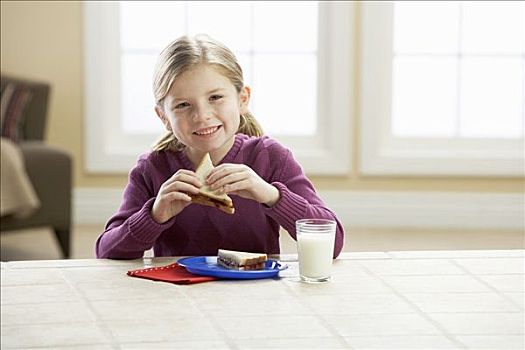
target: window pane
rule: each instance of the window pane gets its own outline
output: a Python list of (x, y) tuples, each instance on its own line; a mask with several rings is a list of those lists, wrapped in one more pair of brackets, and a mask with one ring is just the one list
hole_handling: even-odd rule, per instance
[(215, 39), (220, 41), (234, 51), (238, 50), (245, 51), (250, 50), (251, 6), (249, 2), (226, 2), (216, 1), (208, 2), (190, 1), (188, 4), (188, 34), (193, 35), (201, 33), (209, 34)]
[(277, 55), (255, 54), (254, 59), (254, 76), (251, 109), (257, 119), (261, 124), (265, 132), (272, 135), (286, 134), (291, 135), (307, 135), (314, 134), (316, 129), (317, 101), (317, 68), (316, 55)]
[(524, 49), (522, 46), (525, 34), (524, 9), (525, 6), (523, 2), (463, 2), (462, 31), (463, 35), (462, 42), (464, 52), (469, 53), (522, 53)]
[(282, 51), (286, 52), (295, 51), (300, 51), (313, 52), (317, 50), (317, 37), (318, 7), (317, 2), (254, 2), (253, 17), (253, 47), (255, 51)]
[(253, 73), (253, 64), (252, 55), (246, 53), (234, 52), (238, 62), (241, 67), (243, 72), (244, 84), (251, 87), (252, 85), (253, 77), (252, 79)]
[[(162, 125), (151, 119), (154, 102), (151, 90), (152, 73), (158, 52), (172, 40), (184, 34), (193, 35), (200, 33), (210, 34), (234, 51), (243, 69), (245, 84), (251, 86), (254, 90), (250, 107), (264, 127), (265, 131), (275, 134), (310, 135), (316, 132), (317, 104), (317, 2), (162, 2), (158, 3), (124, 2), (121, 7), (122, 55), (122, 125), (126, 132), (162, 132)], [(142, 49), (146, 48), (155, 50), (155, 55), (149, 56), (150, 52), (131, 50), (137, 48)], [(294, 100), (305, 101), (300, 105), (288, 102)], [(294, 25), (290, 26), (290, 18), (294, 18)]]
[(122, 117), (122, 127), (125, 132), (130, 133), (149, 133), (160, 134), (164, 128), (162, 124), (156, 115), (154, 109), (155, 102), (152, 90), (152, 79), (154, 66), (158, 55), (138, 54), (123, 54), (121, 61), (121, 79), (122, 95), (121, 99)]
[(410, 136), (449, 137), (454, 136), (456, 125), (456, 108), (457, 104), (456, 93), (456, 75), (457, 63), (455, 58), (430, 57), (395, 57), (393, 64), (392, 120), (392, 133), (396, 136)]
[(142, 2), (124, 1), (120, 3), (120, 23), (121, 47), (125, 49), (161, 49), (174, 39), (184, 34), (185, 24), (185, 6), (183, 2)]
[(461, 91), (460, 134), (467, 137), (502, 137), (507, 138), (520, 137), (523, 120), (523, 61), (518, 58), (502, 58), (480, 57), (478, 58), (465, 58), (462, 62)]
[(394, 41), (393, 45), (395, 53), (455, 53), (458, 49), (458, 39), (459, 3), (451, 2), (407, 2), (394, 2)]

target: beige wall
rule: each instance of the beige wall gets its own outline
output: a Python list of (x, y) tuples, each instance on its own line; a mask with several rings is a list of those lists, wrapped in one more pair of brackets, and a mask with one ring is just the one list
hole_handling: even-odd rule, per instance
[[(82, 39), (82, 6), (80, 2), (19, 2), (1, 1), (1, 69), (3, 73), (15, 74), (23, 77), (44, 80), (50, 82), (53, 89), (50, 105), (50, 117), (47, 132), (48, 143), (68, 149), (75, 158), (75, 187), (123, 187), (127, 180), (127, 175), (96, 175), (85, 173), (83, 165), (83, 149), (84, 145), (83, 120), (84, 89)], [(347, 176), (335, 177), (316, 177), (312, 179), (320, 190), (418, 190), (519, 192), (523, 191), (523, 179), (513, 178), (414, 177), (363, 177), (358, 174), (359, 135), (356, 131), (353, 136), (354, 162), (353, 172)], [(359, 130), (358, 106), (356, 97), (355, 111), (357, 118), (353, 130)], [(359, 95), (358, 85), (354, 82), (357, 93)]]

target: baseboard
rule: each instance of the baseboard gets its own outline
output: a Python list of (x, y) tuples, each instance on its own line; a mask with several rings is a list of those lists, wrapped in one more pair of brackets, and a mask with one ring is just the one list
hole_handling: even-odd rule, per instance
[[(437, 229), (446, 228), (455, 229), (460, 228), (471, 229), (525, 229), (525, 202), (523, 194), (512, 193), (415, 192), (387, 191), (320, 191), (319, 194), (330, 208), (335, 211), (343, 224), (348, 227), (363, 227), (420, 228)], [(73, 207), (74, 213), (74, 223), (79, 224), (103, 224), (116, 212), (120, 205), (122, 194), (122, 189), (110, 188), (75, 188), (74, 193)]]

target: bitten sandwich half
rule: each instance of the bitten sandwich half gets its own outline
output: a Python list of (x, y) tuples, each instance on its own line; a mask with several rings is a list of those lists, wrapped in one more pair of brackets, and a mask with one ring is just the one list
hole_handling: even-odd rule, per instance
[(224, 267), (228, 269), (239, 270), (259, 270), (264, 269), (267, 259), (267, 255), (262, 253), (252, 253), (236, 251), (220, 249), (218, 251), (218, 257), (217, 261), (218, 265)]
[[(216, 207), (220, 210), (229, 214), (233, 214), (235, 210), (232, 200), (227, 194), (218, 194), (214, 191), (210, 189), (208, 185), (203, 185), (200, 189), (198, 194), (190, 194), (193, 203), (210, 206)], [(210, 171), (214, 169), (209, 153), (206, 153), (195, 171), (201, 182), (205, 184), (206, 177)]]

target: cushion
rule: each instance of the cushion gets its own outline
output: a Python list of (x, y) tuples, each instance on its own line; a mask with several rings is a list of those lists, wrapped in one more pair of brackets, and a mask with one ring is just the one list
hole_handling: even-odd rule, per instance
[(2, 137), (6, 137), (17, 143), (20, 138), (23, 138), (22, 129), (26, 109), (32, 97), (32, 93), (29, 86), (22, 84), (8, 83), (1, 93), (0, 114), (0, 133)]

